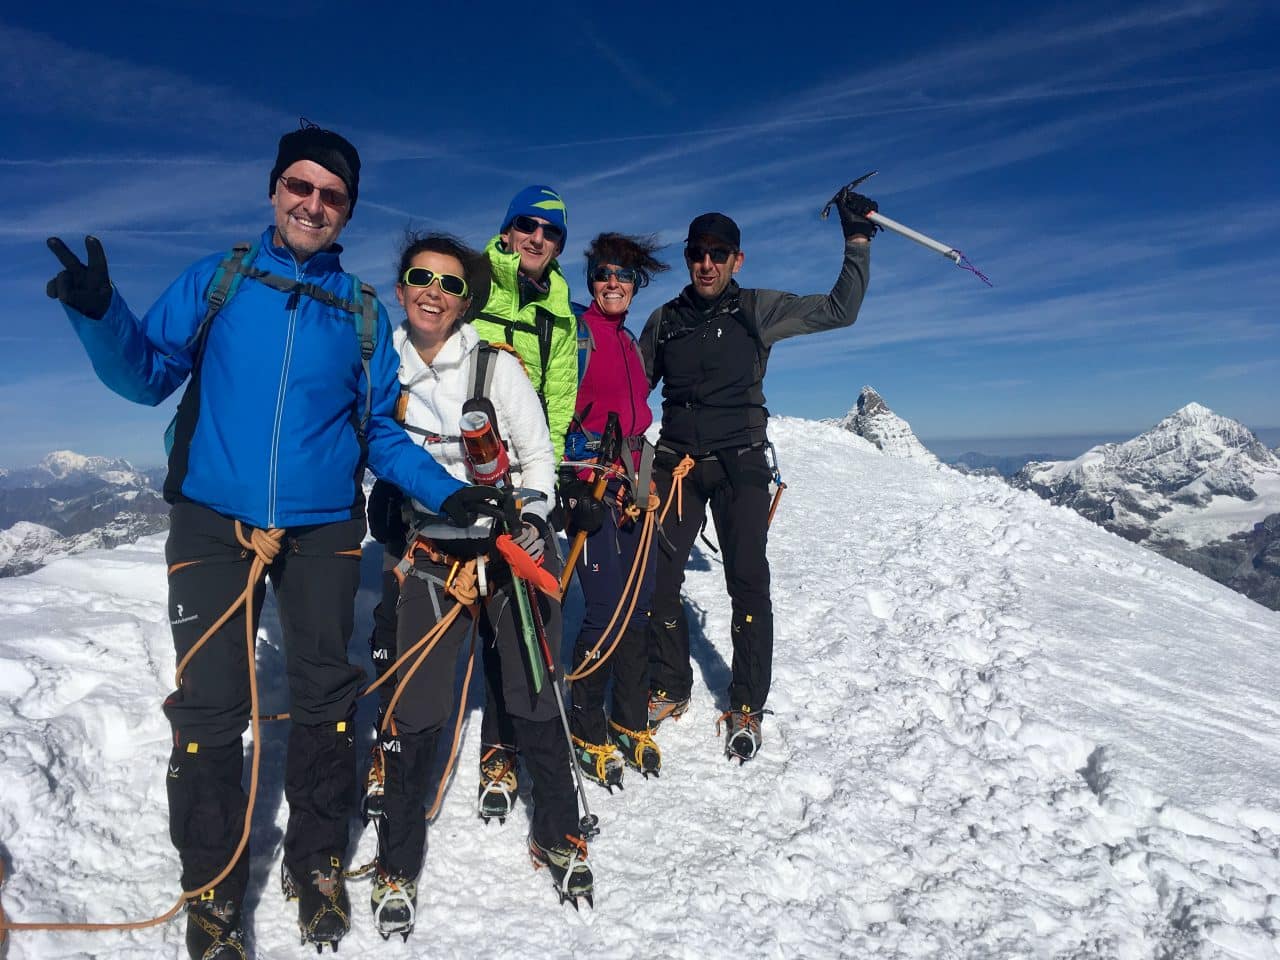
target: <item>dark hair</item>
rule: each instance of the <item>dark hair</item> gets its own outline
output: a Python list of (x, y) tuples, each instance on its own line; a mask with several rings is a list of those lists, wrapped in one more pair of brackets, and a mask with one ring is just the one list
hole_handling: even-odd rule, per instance
[(601, 264), (613, 264), (635, 270), (638, 276), (636, 285), (637, 289), (648, 285), (653, 275), (669, 270), (669, 265), (653, 256), (663, 246), (654, 235), (629, 235), (608, 232), (597, 235), (584, 252), (587, 263), (587, 277), (589, 290), (591, 282), (590, 277), (595, 267)]
[(486, 255), (470, 247), (457, 237), (447, 233), (406, 230), (400, 249), (398, 265), (395, 278), (397, 285), (401, 284), (404, 274), (412, 264), (413, 259), (420, 253), (431, 252), (453, 257), (460, 262), (469, 289), (470, 305), (462, 318), (463, 322), (470, 320), (485, 304), (488, 298), (491, 276), (489, 261)]

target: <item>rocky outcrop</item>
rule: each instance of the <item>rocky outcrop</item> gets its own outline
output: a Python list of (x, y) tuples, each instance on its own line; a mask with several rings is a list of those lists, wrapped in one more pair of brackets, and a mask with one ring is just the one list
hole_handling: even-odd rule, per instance
[(888, 456), (903, 459), (916, 459), (937, 462), (937, 458), (916, 438), (908, 422), (892, 412), (880, 394), (872, 386), (863, 386), (853, 409), (834, 423), (868, 440)]

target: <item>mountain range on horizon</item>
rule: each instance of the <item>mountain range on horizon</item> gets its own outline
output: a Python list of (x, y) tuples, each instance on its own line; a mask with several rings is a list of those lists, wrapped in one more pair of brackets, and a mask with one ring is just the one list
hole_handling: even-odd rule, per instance
[(95, 548), (109, 548), (136, 541), (140, 537), (167, 529), (169, 507), (160, 493), (165, 470), (139, 471), (124, 459), (83, 455), (64, 450), (51, 452), (35, 466), (0, 471), (0, 577), (29, 573), (57, 557), (73, 555)]
[[(918, 460), (972, 474), (1000, 477), (1051, 502), (1069, 508), (1118, 535), (1168, 556), (1274, 609), (1280, 609), (1280, 456), (1242, 425), (1193, 401), (1130, 440), (1100, 444), (1071, 459), (1035, 459), (1032, 454), (1003, 458), (972, 454), (943, 465), (875, 388), (867, 384), (845, 416), (827, 422), (866, 439), (888, 457)], [(53, 558), (126, 543), (167, 528), (168, 506), (160, 496), (165, 469), (139, 471), (124, 459), (79, 454), (66, 450), (52, 452), (35, 466), (0, 471), (0, 577), (34, 571)]]
[[(1267, 447), (1245, 426), (1193, 401), (1130, 440), (1096, 445), (1073, 459), (1029, 461), (1011, 476), (989, 465), (971, 466), (978, 458), (947, 465), (968, 473), (1004, 477), (1014, 487), (1030, 491), (1055, 504), (1069, 508), (1117, 535), (1148, 547), (1274, 609), (1280, 609), (1280, 452)], [(871, 441), (888, 456), (921, 459), (934, 457), (915, 436), (907, 422), (892, 412), (876, 389), (867, 386), (845, 417), (832, 422)]]

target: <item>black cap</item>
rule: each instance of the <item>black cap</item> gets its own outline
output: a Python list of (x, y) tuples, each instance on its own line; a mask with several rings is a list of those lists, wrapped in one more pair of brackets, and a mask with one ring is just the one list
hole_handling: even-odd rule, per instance
[(696, 217), (690, 224), (686, 243), (694, 242), (701, 237), (708, 236), (721, 241), (736, 251), (740, 249), (740, 232), (738, 227), (732, 219), (718, 212), (709, 212)]
[(354, 211), (359, 187), (360, 157), (355, 147), (340, 135), (301, 118), (300, 129), (286, 134), (280, 138), (276, 161), (270, 176), (269, 195), (274, 196), (278, 179), (289, 166), (300, 160), (308, 160), (318, 164), (337, 176), (343, 181), (350, 199), (348, 216)]

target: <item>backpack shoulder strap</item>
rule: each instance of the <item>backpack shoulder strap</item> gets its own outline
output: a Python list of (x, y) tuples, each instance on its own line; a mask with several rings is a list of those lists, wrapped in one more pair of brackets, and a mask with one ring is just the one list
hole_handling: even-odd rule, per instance
[(375, 289), (370, 285), (361, 282), (357, 276), (351, 274), (352, 292), (351, 302), (359, 305), (359, 310), (353, 316), (360, 343), (361, 364), (366, 382), (366, 390), (364, 408), (359, 422), (358, 433), (363, 441), (371, 415), (372, 399), (372, 382), (370, 362), (377, 346), (379, 329), (378, 302)]
[(206, 310), (187, 346), (195, 346), (197, 356), (193, 361), (193, 368), (199, 361), (208, 325), (238, 291), (245, 276), (253, 272), (252, 264), (258, 252), (259, 242), (236, 243), (218, 265), (205, 292)]
[(499, 351), (511, 355), (523, 367), (523, 363), (517, 351), (511, 345), (503, 343), (494, 343), (482, 340), (472, 353), (469, 394), (471, 399), (478, 399), (488, 397), (491, 391), (495, 366), (493, 361)]
[(578, 384), (583, 383), (591, 355), (595, 348), (594, 338), (589, 327), (580, 316), (576, 317), (577, 327), (578, 373)]
[(237, 292), (246, 274), (250, 272), (260, 244), (255, 241), (237, 243), (221, 261), (211, 281), (206, 293), (206, 313), (201, 324), (207, 324)]
[[(190, 390), (202, 360), (210, 323), (237, 292), (245, 276), (253, 272), (253, 264), (260, 245), (257, 241), (236, 243), (219, 264), (205, 292), (206, 310), (192, 336), (184, 347), (194, 349), (191, 366), (191, 378), (184, 394), (183, 401)], [(166, 428), (164, 435), (164, 446), (167, 456), (171, 454), (175, 443), (178, 417), (176, 412)]]

